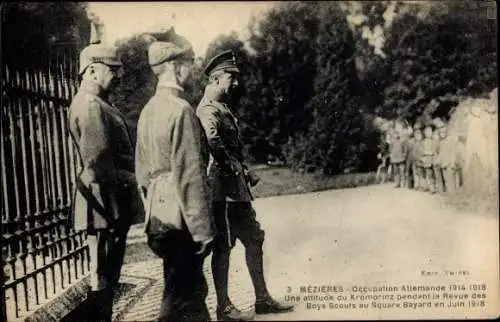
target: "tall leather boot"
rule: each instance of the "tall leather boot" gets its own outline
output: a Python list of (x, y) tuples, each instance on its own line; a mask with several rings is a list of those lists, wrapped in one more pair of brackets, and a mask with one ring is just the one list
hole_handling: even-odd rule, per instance
[(247, 321), (252, 320), (252, 316), (241, 311), (234, 306), (231, 302), (228, 295), (228, 281), (229, 261), (230, 253), (228, 252), (214, 250), (212, 257), (212, 271), (217, 298), (217, 307), (216, 311), (217, 321)]
[(100, 305), (101, 303), (100, 311), (101, 315), (100, 317), (100, 321), (107, 322), (111, 322), (112, 320), (113, 306), (113, 297), (114, 293), (113, 288), (108, 288), (106, 289), (101, 291), (101, 296)]
[(85, 321), (94, 322), (106, 322), (111, 321), (112, 304), (112, 298), (110, 303), (109, 297), (110, 298), (108, 290), (99, 290), (97, 291), (90, 291), (87, 293), (86, 316)]
[(262, 243), (258, 245), (254, 245), (246, 247), (246, 263), (254, 286), (256, 298), (255, 309), (256, 314), (279, 313), (289, 312), (289, 311), (293, 310), (293, 306), (280, 303), (271, 297), (268, 291), (264, 276)]
[(90, 291), (87, 293), (86, 308), (86, 317), (83, 321), (96, 322), (112, 322), (112, 304), (113, 302), (112, 291), (108, 289), (96, 291)]
[(94, 321), (98, 319), (98, 315), (96, 313), (96, 308), (98, 305), (98, 291), (88, 291), (84, 306), (85, 310), (85, 316), (81, 318), (83, 321), (88, 322)]
[(270, 296), (267, 287), (264, 277), (263, 262), (263, 254), (262, 247), (256, 246), (248, 246), (245, 251), (246, 261), (249, 272), (255, 291), (256, 300), (264, 299)]

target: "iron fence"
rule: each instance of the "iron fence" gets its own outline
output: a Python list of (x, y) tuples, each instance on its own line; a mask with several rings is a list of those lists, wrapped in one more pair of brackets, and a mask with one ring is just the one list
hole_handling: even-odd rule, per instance
[(17, 60), (23, 63), (2, 62), (2, 108), (1, 112), (2, 132), (1, 148), (2, 222), (2, 264), (4, 279), (2, 294), (4, 320), (10, 321), (23, 318), (85, 276), (90, 268), (85, 232), (75, 232), (70, 228), (69, 223), (76, 166), (76, 155), (70, 140), (67, 123), (67, 115), (70, 102), (77, 89), (77, 48), (73, 45), (57, 45), (44, 54), (23, 52)]

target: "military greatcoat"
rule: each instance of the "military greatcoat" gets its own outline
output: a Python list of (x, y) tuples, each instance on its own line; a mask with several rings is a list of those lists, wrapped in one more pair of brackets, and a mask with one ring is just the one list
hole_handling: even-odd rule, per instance
[(90, 232), (97, 229), (113, 228), (117, 225), (124, 228), (131, 224), (132, 218), (143, 210), (134, 175), (133, 147), (125, 121), (120, 112), (99, 94), (103, 91), (95, 84), (83, 81), (71, 104), (69, 112), (69, 129), (78, 154), (80, 166), (76, 180), (76, 188), (74, 193), (73, 212), (73, 222), (75, 230), (85, 229)]
[(159, 228), (153, 226), (157, 219), (169, 230), (188, 230), (195, 242), (208, 240), (214, 236), (211, 196), (206, 170), (209, 159), (208, 143), (199, 120), (196, 116), (194, 109), (180, 95), (182, 88), (174, 84), (159, 84), (156, 93), (146, 105), (140, 115), (137, 131), (136, 156), (136, 175), (138, 183), (146, 193), (146, 231), (151, 233)]

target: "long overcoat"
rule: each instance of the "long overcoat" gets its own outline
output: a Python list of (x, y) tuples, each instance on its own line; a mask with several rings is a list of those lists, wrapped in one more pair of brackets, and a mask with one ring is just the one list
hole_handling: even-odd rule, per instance
[(110, 104), (103, 98), (102, 91), (96, 84), (83, 81), (70, 106), (69, 115), (69, 128), (72, 140), (76, 149), (79, 167), (77, 171), (76, 183), (73, 198), (72, 224), (75, 230), (92, 230), (118, 227), (126, 228), (135, 221), (140, 221), (144, 214), (143, 208), (134, 174), (134, 151), (125, 120), (119, 110)]
[(142, 111), (138, 123), (136, 149), (136, 175), (139, 186), (144, 190), (146, 197), (146, 230), (147, 234), (161, 233), (161, 230), (188, 230), (195, 242), (213, 238), (214, 234), (211, 194), (206, 171), (209, 158), (208, 144), (199, 120), (196, 116), (194, 109), (180, 95), (182, 89), (174, 84), (169, 85), (159, 84), (155, 94), (146, 105)]

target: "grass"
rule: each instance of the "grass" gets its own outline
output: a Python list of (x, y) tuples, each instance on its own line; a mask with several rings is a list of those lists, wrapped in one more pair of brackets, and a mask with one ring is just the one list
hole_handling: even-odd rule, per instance
[(313, 192), (331, 189), (342, 189), (368, 185), (375, 183), (375, 173), (356, 173), (342, 174), (334, 176), (327, 176), (310, 173), (306, 173), (302, 174), (294, 172), (288, 168), (284, 167), (256, 167), (252, 169), (262, 178), (258, 185), (251, 189), (255, 198), (277, 196)]
[(483, 193), (477, 193), (469, 191), (466, 188), (462, 187), (453, 195), (448, 195), (445, 201), (446, 203), (457, 210), (469, 212), (482, 215), (498, 217), (499, 207), (498, 190), (498, 186), (488, 191), (484, 191)]

